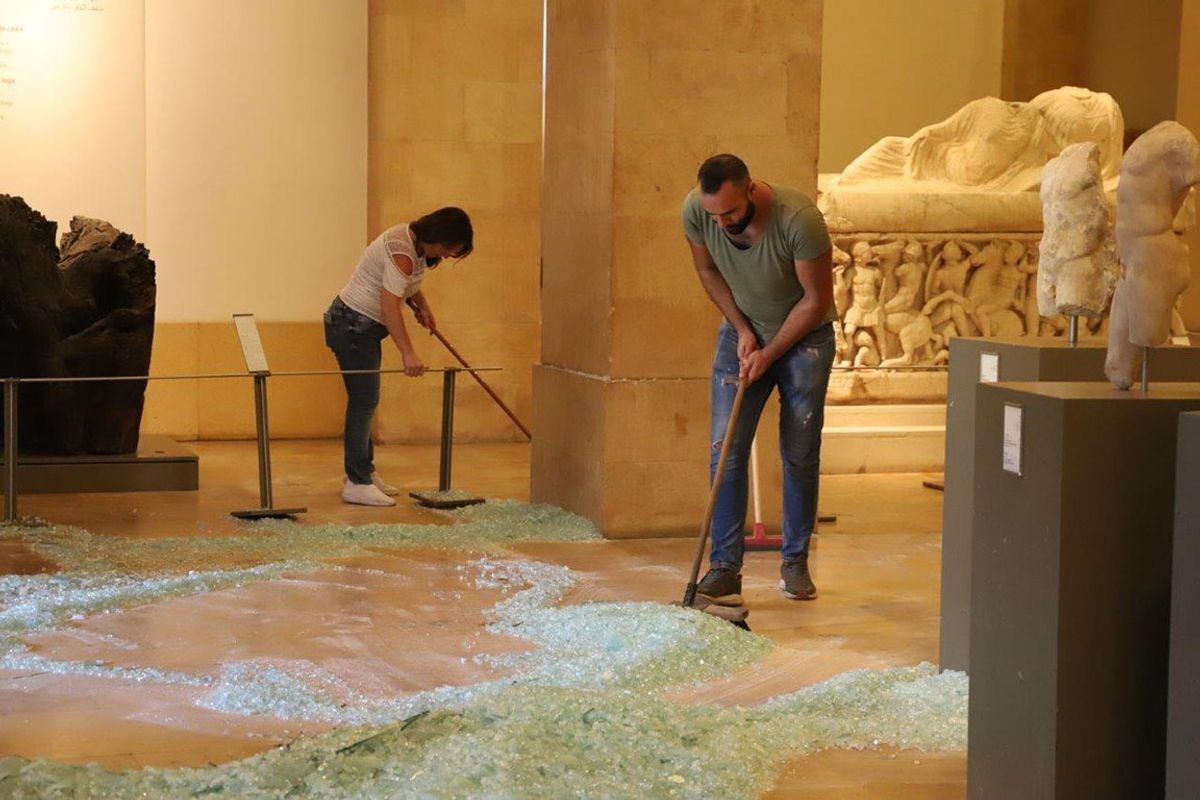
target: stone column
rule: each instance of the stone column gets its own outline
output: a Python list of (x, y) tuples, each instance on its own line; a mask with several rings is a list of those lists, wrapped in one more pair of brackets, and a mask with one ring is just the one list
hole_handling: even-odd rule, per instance
[[(1181, 11), (1176, 119), (1195, 134), (1200, 136), (1200, 0), (1182, 0)], [(1195, 224), (1185, 237), (1190, 248), (1191, 268), (1191, 286), (1183, 295), (1181, 313), (1188, 330), (1200, 330), (1200, 250), (1200, 224)], [(1200, 194), (1193, 190), (1193, 197), (1200, 207)]]
[[(707, 494), (709, 371), (718, 317), (694, 275), (680, 222), (680, 206), (704, 157), (724, 150), (742, 155), (756, 177), (814, 192), (818, 141), (822, 3), (818, 0), (713, 1), (547, 0), (542, 225), (542, 361), (534, 368), (531, 497), (589, 516), (610, 537), (695, 533)], [(764, 416), (763, 460), (778, 470), (773, 402)]]
[(1000, 96), (1005, 100), (1028, 101), (1042, 92), (1066, 85), (1084, 86), (1098, 90), (1105, 88), (1089, 86), (1085, 78), (1088, 57), (1086, 32), (1089, 14), (1089, 0), (1005, 0), (1003, 12), (1004, 17)]

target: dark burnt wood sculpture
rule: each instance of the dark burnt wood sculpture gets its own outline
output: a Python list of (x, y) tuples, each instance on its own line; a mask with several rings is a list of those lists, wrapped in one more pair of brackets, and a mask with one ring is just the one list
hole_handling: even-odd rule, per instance
[[(59, 249), (55, 245), (56, 226), (18, 197), (0, 194), (0, 376), (32, 377), (146, 375), (149, 371), (155, 314), (155, 266), (146, 247), (101, 220), (74, 217)], [(111, 454), (136, 452), (145, 391), (145, 381), (60, 384), (28, 384), (20, 386), (20, 451), (62, 454)]]

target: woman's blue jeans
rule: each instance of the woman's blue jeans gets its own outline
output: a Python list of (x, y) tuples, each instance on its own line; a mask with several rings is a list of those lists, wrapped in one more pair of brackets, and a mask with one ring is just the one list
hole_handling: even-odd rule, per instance
[[(380, 374), (342, 376), (348, 397), (344, 425), (344, 468), (348, 479), (355, 484), (370, 484), (374, 470), (370, 424), (380, 397)], [(324, 315), (326, 345), (333, 351), (341, 370), (378, 370), (381, 364), (381, 342), (388, 334), (385, 326), (346, 306), (339, 297), (335, 299)]]
[[(710, 531), (712, 537), (711, 566), (740, 570), (743, 561), (750, 450), (761, 413), (772, 390), (778, 387), (780, 404), (779, 437), (783, 466), (783, 561), (796, 560), (807, 554), (817, 512), (820, 452), (825, 400), (835, 349), (833, 326), (827, 323), (814, 330), (776, 361), (761, 378), (747, 387), (728, 454)], [(715, 470), (736, 393), (738, 380), (737, 333), (727, 322), (719, 330), (712, 374), (711, 458), (710, 481)]]

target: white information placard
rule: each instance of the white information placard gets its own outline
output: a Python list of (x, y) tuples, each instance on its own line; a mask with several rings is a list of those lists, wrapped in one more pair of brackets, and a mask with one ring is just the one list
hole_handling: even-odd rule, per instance
[(1002, 467), (1005, 472), (1020, 476), (1022, 471), (1023, 408), (1019, 405), (1006, 402), (1004, 406), (1003, 425), (1003, 442)]
[(979, 371), (979, 382), (984, 383), (994, 383), (998, 381), (999, 377), (999, 354), (994, 352), (983, 352), (980, 354)]
[(252, 373), (264, 373), (269, 372), (267, 361), (253, 314), (234, 314), (233, 318), (240, 342), (248, 371)]

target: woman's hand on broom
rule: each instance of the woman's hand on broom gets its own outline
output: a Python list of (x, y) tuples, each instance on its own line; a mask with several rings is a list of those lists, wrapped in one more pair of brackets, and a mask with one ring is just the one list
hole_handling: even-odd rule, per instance
[(418, 377), (424, 374), (427, 367), (412, 348), (401, 351), (405, 374), (410, 377)]

